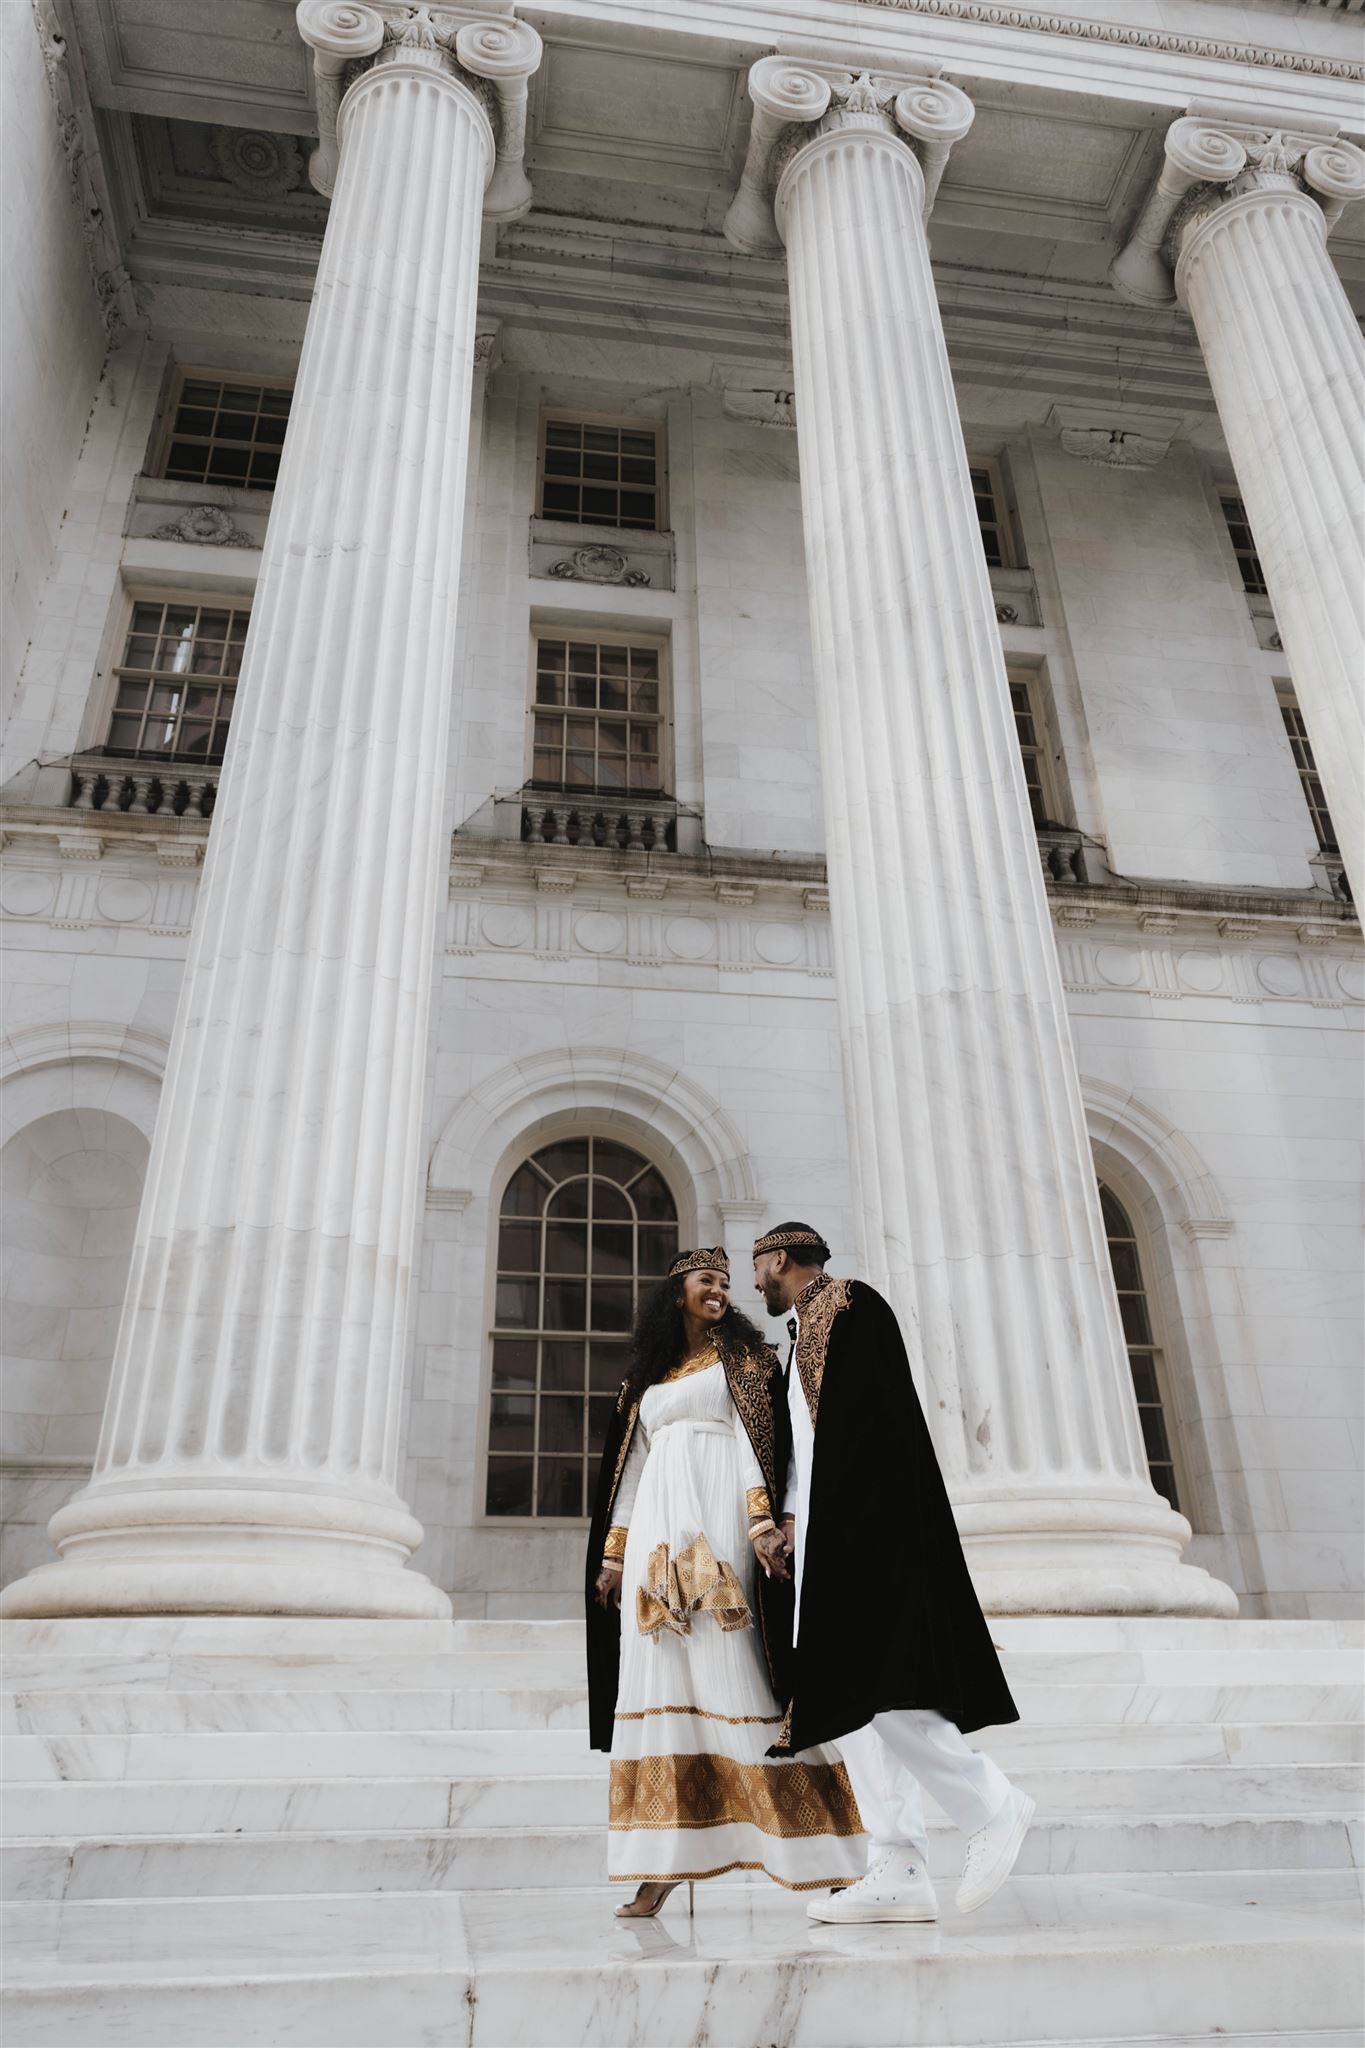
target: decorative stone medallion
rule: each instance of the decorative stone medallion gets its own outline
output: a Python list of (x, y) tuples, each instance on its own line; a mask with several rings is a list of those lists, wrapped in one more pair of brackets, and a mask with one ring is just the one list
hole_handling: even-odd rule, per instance
[(648, 586), (651, 580), (649, 572), (629, 566), (627, 556), (619, 549), (604, 544), (594, 544), (573, 550), (570, 555), (551, 564), (547, 573), (562, 580), (577, 580), (603, 585)]
[(258, 200), (282, 199), (303, 184), (304, 164), (302, 153), (293, 137), (271, 132), (214, 128), (209, 146), (213, 163), (224, 180), (245, 195)]

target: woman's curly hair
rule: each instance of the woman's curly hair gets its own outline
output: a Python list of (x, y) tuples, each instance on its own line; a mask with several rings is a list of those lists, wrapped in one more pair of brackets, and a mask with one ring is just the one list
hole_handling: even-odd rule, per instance
[[(630, 1371), (626, 1382), (631, 1396), (637, 1398), (683, 1360), (688, 1346), (680, 1299), (685, 1274), (664, 1279), (642, 1299), (633, 1333)], [(736, 1351), (763, 1350), (769, 1342), (754, 1323), (731, 1303), (715, 1328), (716, 1337)]]

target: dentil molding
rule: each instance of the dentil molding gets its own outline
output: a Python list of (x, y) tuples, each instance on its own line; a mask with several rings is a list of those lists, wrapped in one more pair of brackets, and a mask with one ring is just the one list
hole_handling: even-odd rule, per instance
[(339, 163), (338, 113), (346, 90), (363, 71), (381, 63), (406, 62), (446, 71), (466, 85), (486, 111), (497, 143), (495, 166), (484, 196), (484, 218), (495, 221), (513, 221), (528, 212), (533, 198), (524, 163), (529, 78), (539, 67), (543, 47), (537, 31), (513, 16), (511, 0), (485, 0), (484, 6), (396, 4), (396, 0), (298, 0), (295, 17), (301, 38), (312, 49), (319, 142), (309, 162), (309, 179), (320, 193), (331, 195)]
[(1321, 206), (1325, 230), (1329, 235), (1348, 203), (1365, 198), (1365, 151), (1340, 138), (1335, 123), (1282, 125), (1244, 110), (1196, 103), (1166, 131), (1163, 168), (1139, 215), (1129, 240), (1110, 267), (1109, 280), (1120, 296), (1137, 305), (1166, 306), (1178, 297), (1177, 269), (1182, 243), (1187, 232), (1226, 202), (1253, 193), (1306, 194)]
[(1108, 22), (1008, 5), (981, 4), (981, 0), (858, 0), (858, 4), (959, 22), (1177, 56), (1194, 57), (1352, 82), (1365, 79), (1365, 66), (1347, 60), (1308, 55), (1279, 48), (1139, 26), (1129, 22)]

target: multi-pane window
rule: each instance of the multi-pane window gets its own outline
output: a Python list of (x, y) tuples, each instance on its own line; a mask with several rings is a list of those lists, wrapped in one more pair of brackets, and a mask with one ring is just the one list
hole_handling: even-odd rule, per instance
[(206, 761), (222, 759), (249, 620), (249, 609), (180, 601), (142, 600), (135, 602), (122, 660), (117, 664), (115, 702), (106, 742), (108, 752), (122, 756), (170, 757)]
[(1327, 805), (1324, 789), (1317, 771), (1313, 752), (1301, 711), (1292, 688), (1284, 683), (1276, 687), (1282, 717), (1320, 850), (1334, 854), (1338, 852), (1337, 836)]
[(1013, 567), (1002, 489), (997, 472), (992, 464), (975, 464), (970, 466), (970, 477), (984, 552), (989, 568)]
[(502, 1199), (499, 1224), (486, 1508), (490, 1516), (581, 1517), (587, 1510), (596, 1469), (619, 1387), (629, 1367), (629, 1339), (640, 1297), (660, 1279), (679, 1248), (676, 1204), (664, 1178), (644, 1157), (615, 1140), (584, 1136), (550, 1144), (535, 1153), (512, 1177)]
[(605, 423), (551, 417), (544, 422), (541, 461), (540, 514), (546, 519), (657, 531), (661, 526), (661, 463), (658, 431), (639, 422)]
[(1014, 671), (1008, 679), (1017, 736), (1034, 826), (1041, 828), (1056, 824), (1049, 797), (1046, 736), (1036, 699), (1036, 683), (1030, 675)]
[(275, 485), (293, 393), (289, 387), (232, 382), (211, 375), (183, 377), (175, 401), (162, 474), (173, 480), (270, 489)]
[(532, 782), (534, 787), (590, 794), (660, 794), (663, 790), (663, 732), (661, 649), (659, 643), (537, 636), (534, 651)]
[(1241, 575), (1244, 591), (1250, 595), (1265, 595), (1267, 589), (1252, 534), (1243, 503), (1239, 496), (1224, 494), (1220, 500)]
[(1177, 1511), (1180, 1507), (1173, 1454), (1162, 1398), (1160, 1353), (1155, 1339), (1137, 1238), (1127, 1214), (1110, 1189), (1101, 1182), (1099, 1192), (1112, 1269), (1149, 1469), (1153, 1485)]

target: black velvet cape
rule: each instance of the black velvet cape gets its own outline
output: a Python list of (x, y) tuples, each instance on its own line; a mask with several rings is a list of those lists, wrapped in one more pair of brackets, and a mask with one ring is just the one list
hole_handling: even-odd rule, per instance
[[(586, 1618), (591, 1747), (605, 1752), (611, 1749), (619, 1679), (621, 1613), (613, 1606), (598, 1605), (595, 1589), (620, 1481), (638, 1418), (639, 1398), (632, 1398), (628, 1381), (622, 1385), (601, 1461), (585, 1567)], [(721, 1335), (716, 1342), (733, 1401), (748, 1434), (776, 1515), (789, 1454), (789, 1419), (777, 1358), (769, 1346), (753, 1351), (734, 1346)], [(782, 1706), (788, 1698), (794, 1597), (792, 1582), (768, 1578), (757, 1572), (759, 1613), (756, 1617), (776, 1701)]]
[(886, 1301), (866, 1283), (821, 1277), (799, 1298), (800, 1338), (793, 1368), (815, 1413), (815, 1446), (789, 1711), (774, 1754), (795, 1753), (862, 1727), (880, 1711), (902, 1708), (935, 1709), (964, 1731), (1016, 1721), (1018, 1715), (978, 1602), (895, 1315)]

